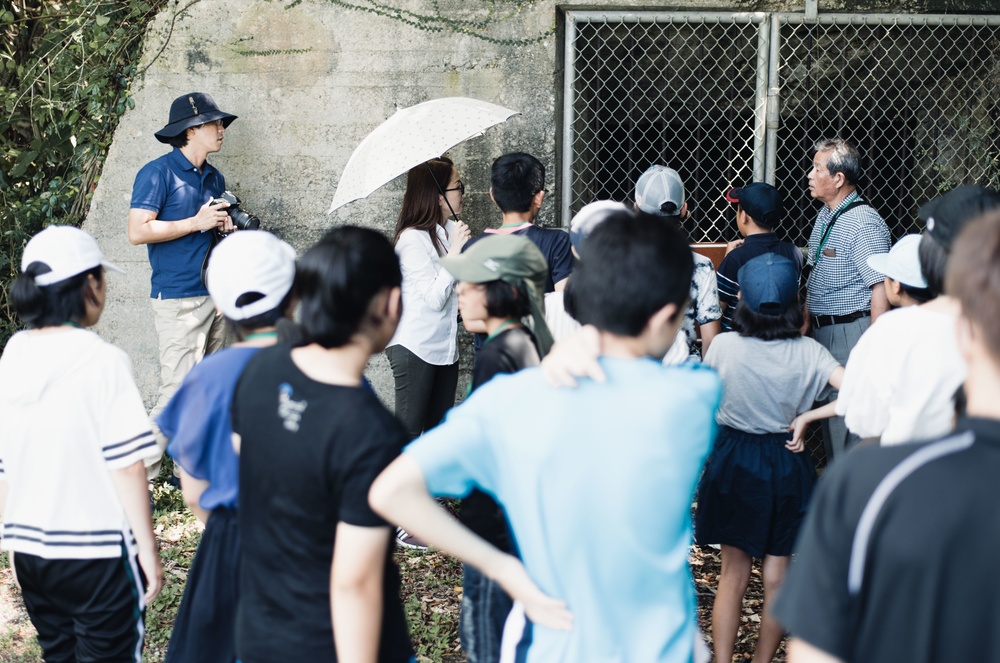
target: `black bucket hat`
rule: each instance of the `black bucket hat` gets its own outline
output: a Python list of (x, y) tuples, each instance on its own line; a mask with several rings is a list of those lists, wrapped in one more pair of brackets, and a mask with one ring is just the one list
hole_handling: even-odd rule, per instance
[(213, 100), (207, 93), (193, 92), (176, 98), (171, 105), (168, 122), (162, 129), (154, 134), (159, 142), (166, 143), (189, 128), (208, 123), (221, 119), (224, 127), (228, 127), (237, 116), (221, 111)]

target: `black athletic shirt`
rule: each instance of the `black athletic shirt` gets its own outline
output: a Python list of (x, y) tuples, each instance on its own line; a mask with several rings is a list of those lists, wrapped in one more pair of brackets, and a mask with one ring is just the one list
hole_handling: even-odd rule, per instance
[[(239, 523), (242, 540), (241, 600), (237, 620), (237, 652), (243, 663), (298, 661), (336, 661), (330, 609), (330, 571), (338, 522), (365, 527), (388, 527), (368, 506), (368, 490), (375, 477), (399, 454), (407, 438), (401, 426), (369, 389), (335, 386), (314, 381), (303, 374), (291, 360), (289, 348), (278, 346), (262, 350), (247, 366), (237, 386), (232, 407), (233, 430), (241, 436)], [(408, 661), (413, 654), (400, 601), (398, 568), (391, 562), (391, 546), (385, 558), (382, 626), (379, 661), (389, 663)]]
[[(529, 330), (523, 327), (513, 327), (502, 332), (484, 344), (476, 354), (471, 385), (472, 392), (498, 375), (515, 373), (521, 369), (540, 365), (540, 357), (533, 337)], [(504, 552), (514, 552), (509, 533), (509, 526), (502, 510), (490, 496), (478, 490), (473, 490), (462, 502), (459, 516), (460, 522)], [(499, 402), (496, 407), (506, 407)]]
[[(860, 447), (838, 460), (821, 480), (797, 547), (797, 558), (792, 563), (774, 606), (775, 617), (791, 634), (836, 657), (853, 663), (902, 661), (920, 663), (963, 661), (1000, 662), (1000, 574), (996, 561), (1000, 543), (1000, 480), (1000, 420), (962, 419), (955, 434), (934, 442), (887, 447)], [(870, 528), (860, 527), (871, 536), (861, 556), (859, 592), (848, 592), (850, 559), (861, 516), (870, 500), (881, 505)], [(875, 489), (906, 475), (882, 502)]]

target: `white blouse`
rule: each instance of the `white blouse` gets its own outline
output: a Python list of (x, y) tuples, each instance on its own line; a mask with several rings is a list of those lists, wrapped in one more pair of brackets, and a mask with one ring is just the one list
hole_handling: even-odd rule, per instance
[[(402, 286), (402, 300), (403, 310), (399, 325), (389, 345), (402, 345), (428, 364), (449, 365), (458, 360), (457, 337), (457, 300), (454, 277), (442, 267), (428, 232), (411, 228), (402, 232), (395, 247), (400, 262), (403, 279)], [(450, 237), (456, 229), (455, 221), (449, 219), (445, 226), (437, 226), (436, 231), (445, 252), (450, 248)]]

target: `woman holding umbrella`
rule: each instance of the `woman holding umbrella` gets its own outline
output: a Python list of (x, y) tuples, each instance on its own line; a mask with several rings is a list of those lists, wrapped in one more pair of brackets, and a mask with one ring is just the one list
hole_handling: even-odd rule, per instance
[(396, 333), (386, 350), (395, 379), (395, 412), (410, 437), (414, 438), (437, 425), (454, 402), (458, 376), (457, 326), (457, 301), (454, 277), (440, 265), (440, 258), (445, 255), (456, 256), (470, 237), (469, 227), (457, 218), (463, 206), (464, 186), (452, 161), (446, 157), (432, 159), (409, 170), (401, 212), (396, 226), (394, 243), (403, 274), (402, 293), (403, 313)]

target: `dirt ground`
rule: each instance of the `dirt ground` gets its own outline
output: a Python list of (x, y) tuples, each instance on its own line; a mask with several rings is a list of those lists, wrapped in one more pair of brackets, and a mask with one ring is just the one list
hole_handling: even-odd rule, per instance
[[(401, 597), (411, 628), (411, 637), (421, 663), (460, 663), (466, 661), (458, 644), (458, 617), (461, 598), (461, 565), (446, 554), (436, 551), (399, 550), (396, 554), (402, 581)], [(163, 661), (173, 617), (200, 532), (192, 519), (173, 509), (162, 512), (158, 509), (158, 532), (167, 575), (167, 586), (147, 613), (147, 648), (143, 659), (148, 663)], [(7, 556), (0, 553), (0, 663), (37, 663), (42, 660), (33, 629), (27, 617), (7, 564)], [(709, 639), (711, 608), (720, 565), (719, 551), (695, 546), (691, 551), (690, 561), (697, 594), (699, 623)], [(762, 593), (759, 568), (755, 567), (744, 604), (743, 625), (738, 636), (734, 661), (751, 660), (762, 603)], [(171, 508), (176, 506), (172, 495), (159, 495), (158, 505), (169, 500)], [(783, 646), (774, 661), (785, 662)]]

